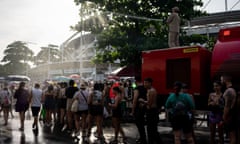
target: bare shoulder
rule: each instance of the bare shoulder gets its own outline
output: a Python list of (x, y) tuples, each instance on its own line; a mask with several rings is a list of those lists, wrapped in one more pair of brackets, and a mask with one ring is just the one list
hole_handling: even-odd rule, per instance
[(157, 92), (155, 88), (151, 88), (150, 90), (149, 88), (149, 93), (154, 94), (158, 93)]
[(235, 90), (233, 88), (229, 88), (225, 90), (224, 95), (227, 96), (235, 96), (236, 94)]

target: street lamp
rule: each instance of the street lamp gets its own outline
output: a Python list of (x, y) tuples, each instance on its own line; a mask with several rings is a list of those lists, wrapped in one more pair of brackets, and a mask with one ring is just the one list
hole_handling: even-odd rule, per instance
[[(95, 36), (94, 43), (94, 55), (96, 58), (96, 48), (98, 45), (98, 41), (96, 37)], [(97, 66), (95, 62), (94, 67), (95, 65), (94, 70), (94, 78), (96, 81), (97, 77)]]
[(225, 0), (225, 11), (228, 11), (228, 4), (227, 0)]

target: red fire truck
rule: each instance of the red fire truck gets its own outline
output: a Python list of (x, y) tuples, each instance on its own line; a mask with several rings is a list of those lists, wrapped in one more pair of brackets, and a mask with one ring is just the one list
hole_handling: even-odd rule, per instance
[(220, 80), (220, 75), (225, 74), (230, 74), (233, 78), (233, 82), (235, 86), (240, 86), (240, 27), (234, 27), (230, 28), (220, 29), (218, 39), (212, 52), (200, 46), (192, 46), (171, 48), (155, 50), (145, 51), (142, 52), (142, 78), (151, 77), (153, 80), (153, 85), (156, 89), (158, 93), (161, 98), (160, 100), (162, 105), (164, 104), (166, 99), (170, 92), (173, 92), (173, 83), (176, 81), (180, 81), (187, 84), (189, 87), (189, 91), (194, 97), (196, 104), (197, 109), (205, 109), (207, 105), (207, 101), (208, 95), (212, 89), (212, 84), (213, 80)]

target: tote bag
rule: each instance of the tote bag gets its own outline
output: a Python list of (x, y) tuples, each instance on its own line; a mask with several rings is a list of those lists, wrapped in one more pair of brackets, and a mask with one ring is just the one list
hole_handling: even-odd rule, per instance
[(71, 111), (73, 112), (77, 112), (78, 110), (78, 105), (79, 103), (77, 99), (76, 98), (73, 102), (72, 106), (71, 107)]

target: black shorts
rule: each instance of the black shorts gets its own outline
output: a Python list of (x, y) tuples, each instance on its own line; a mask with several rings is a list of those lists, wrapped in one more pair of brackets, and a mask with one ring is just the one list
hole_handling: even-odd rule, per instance
[(236, 128), (237, 124), (237, 121), (235, 120), (231, 120), (223, 125), (225, 126), (225, 127), (227, 131), (232, 132), (237, 130), (237, 126)]
[(65, 98), (61, 98), (59, 101), (59, 108), (63, 109), (67, 109), (66, 108), (67, 99)]
[(38, 116), (40, 111), (40, 107), (31, 107), (32, 113), (33, 118), (34, 117)]
[(91, 105), (89, 108), (89, 113), (93, 116), (103, 116), (103, 106), (99, 105)]
[(112, 112), (112, 117), (118, 118), (122, 118), (122, 111), (117, 109), (113, 109)]
[(189, 116), (187, 115), (182, 116), (176, 117), (171, 120), (171, 124), (174, 131), (177, 130), (182, 130), (184, 134), (185, 133), (191, 133), (193, 129), (193, 120), (189, 118)]
[(11, 104), (7, 104), (9, 105), (2, 105), (2, 108), (9, 109), (11, 108)]
[(84, 110), (76, 112), (77, 115), (81, 116), (83, 114), (87, 115), (88, 114), (88, 110)]

